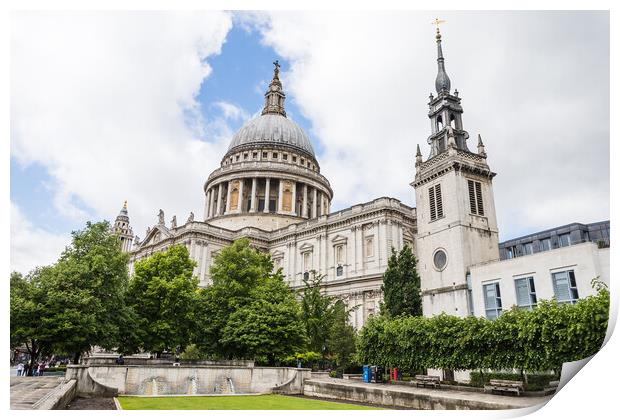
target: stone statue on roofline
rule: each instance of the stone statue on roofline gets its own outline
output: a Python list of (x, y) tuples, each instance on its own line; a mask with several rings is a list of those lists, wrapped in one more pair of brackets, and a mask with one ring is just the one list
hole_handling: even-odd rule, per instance
[(171, 226), (174, 230), (177, 226), (177, 220), (176, 215), (174, 215), (171, 221)]
[(187, 220), (187, 223), (190, 223), (194, 221), (194, 213), (192, 212), (190, 212), (190, 214)]
[(159, 221), (158, 219), (158, 224), (163, 225), (165, 225), (164, 213), (162, 209), (160, 209), (158, 215)]

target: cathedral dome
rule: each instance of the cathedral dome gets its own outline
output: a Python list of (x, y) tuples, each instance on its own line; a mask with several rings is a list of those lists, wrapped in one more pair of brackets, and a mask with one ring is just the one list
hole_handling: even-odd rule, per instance
[(308, 154), (313, 157), (316, 157), (309, 139), (302, 129), (294, 122), (283, 115), (274, 113), (270, 115), (266, 113), (255, 118), (246, 123), (233, 137), (228, 150), (230, 152), (237, 148), (271, 146), (286, 146)]

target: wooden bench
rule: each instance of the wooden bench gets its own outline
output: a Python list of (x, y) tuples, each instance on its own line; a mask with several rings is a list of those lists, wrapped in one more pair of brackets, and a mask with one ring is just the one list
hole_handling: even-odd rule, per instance
[(490, 379), (489, 384), (484, 386), (484, 390), (492, 393), (496, 391), (501, 392), (509, 392), (516, 393), (518, 397), (519, 395), (524, 392), (523, 381), (512, 381), (506, 380)]
[(438, 376), (422, 375), (415, 375), (415, 381), (416, 387), (421, 386), (426, 387), (427, 385), (431, 386), (435, 388), (439, 388), (440, 386), (440, 377)]

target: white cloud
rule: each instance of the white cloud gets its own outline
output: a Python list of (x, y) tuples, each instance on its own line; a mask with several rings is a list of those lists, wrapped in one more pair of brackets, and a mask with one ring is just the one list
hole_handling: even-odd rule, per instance
[(17, 205), (11, 202), (11, 251), (10, 264), (11, 270), (15, 270), (20, 272), (25, 273), (38, 266), (45, 266), (53, 263), (59, 258), (61, 253), (70, 242), (71, 238), (69, 234), (63, 235), (53, 234), (36, 227), (29, 221), (24, 216)]
[(208, 58), (219, 53), (232, 24), (231, 15), (218, 12), (76, 12), (20, 13), (12, 15), (11, 67), (11, 153), (21, 164), (38, 163), (44, 166), (51, 176), (55, 194), (51, 205), (81, 226), (87, 218), (114, 219), (125, 199), (129, 199), (129, 212), (135, 231), (140, 235), (147, 226), (155, 223), (158, 209), (163, 208), (169, 221), (174, 213), (183, 221), (192, 210), (200, 219), (203, 206), (202, 184), (210, 171), (217, 167), (228, 143), (230, 133), (223, 121), (203, 121), (196, 100), (202, 81), (211, 73)]
[(214, 103), (215, 106), (220, 109), (225, 119), (229, 119), (234, 121), (241, 120), (247, 120), (250, 116), (244, 109), (234, 104), (224, 101), (219, 101)]
[[(504, 238), (526, 231), (577, 221), (589, 222), (609, 218), (609, 22), (607, 13), (526, 12), (441, 12), (448, 22), (443, 29), (447, 72), (463, 98), (465, 128), (470, 134), (469, 149), (475, 149), (477, 133), (481, 133), (487, 147), (491, 168), (499, 174), (494, 180), (500, 235)], [(425, 141), (431, 130), (427, 115), (428, 92), (434, 91), (436, 48), (431, 22), (434, 13), (396, 12), (297, 13), (278, 12), (267, 15), (244, 15), (241, 20), (247, 28), (252, 19), (264, 42), (290, 61), (291, 67), (283, 76), (285, 89), (311, 122), (314, 142), (322, 142), (325, 152), (319, 157), (323, 173), (330, 179), (335, 193), (335, 209), (386, 195), (393, 196), (414, 205), (413, 189), (407, 184), (413, 179), (415, 146), (419, 142), (425, 157), (429, 149)]]

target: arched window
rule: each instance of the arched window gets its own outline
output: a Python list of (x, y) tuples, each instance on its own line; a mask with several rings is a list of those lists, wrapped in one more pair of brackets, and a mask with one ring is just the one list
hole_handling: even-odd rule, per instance
[(436, 125), (437, 131), (439, 131), (443, 129), (443, 121), (441, 116), (438, 116), (436, 120)]
[(454, 130), (456, 127), (456, 120), (454, 114), (450, 114), (450, 125)]

